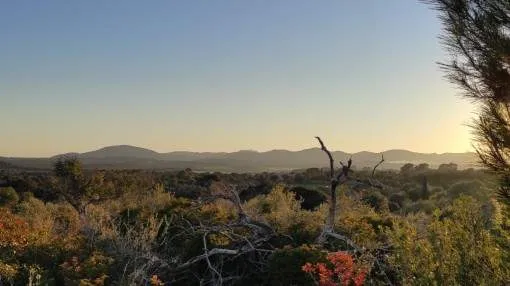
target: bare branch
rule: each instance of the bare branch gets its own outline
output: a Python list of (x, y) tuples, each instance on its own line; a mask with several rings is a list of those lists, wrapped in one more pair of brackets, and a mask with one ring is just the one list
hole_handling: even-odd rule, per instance
[[(213, 267), (211, 262), (209, 258), (209, 256), (207, 244), (207, 237), (208, 233), (207, 232), (203, 234), (202, 239), (203, 242), (205, 259), (207, 263), (208, 267), (218, 278), (218, 282), (214, 284), (218, 285), (222, 285), (223, 283), (222, 275), (221, 274), (217, 269)], [(213, 274), (213, 281), (215, 280)]]
[[(347, 184), (353, 188), (366, 187), (372, 187), (380, 189), (383, 189), (383, 185), (377, 182), (374, 182), (369, 179), (364, 181), (350, 178), (349, 174), (353, 172), (351, 169), (352, 165), (352, 158), (349, 158), (347, 165), (340, 161), (341, 169), (336, 178), (334, 175), (334, 160), (331, 153), (327, 148), (321, 138), (317, 136), (316, 139), (318, 140), (322, 150), (326, 153), (329, 159), (330, 165), (331, 180), (330, 185), (330, 191), (329, 210), (327, 220), (322, 232), (317, 239), (317, 243), (324, 243), (327, 237), (330, 233), (334, 233), (334, 227), (337, 210), (336, 201), (336, 190), (339, 185)], [(372, 169), (372, 178), (374, 175), (376, 170), (384, 161), (384, 157), (382, 154), (381, 161)]]
[(372, 176), (371, 174), (372, 178), (373, 178), (375, 174), (375, 172), (378, 166), (379, 167), (385, 160), (384, 161), (384, 156), (382, 153), (380, 162), (375, 165), (372, 171)]
[[(240, 273), (231, 273), (222, 268), (224, 261), (231, 261), (242, 256), (242, 260), (246, 261), (256, 269), (260, 266), (262, 269), (267, 262), (267, 259), (274, 250), (269, 241), (277, 234), (271, 226), (266, 223), (252, 219), (244, 210), (235, 186), (226, 184), (223, 187), (223, 191), (201, 200), (201, 203), (213, 202), (216, 199), (224, 199), (233, 203), (238, 213), (238, 220), (224, 224), (204, 225), (201, 221), (198, 225), (190, 223), (183, 218), (184, 222), (188, 222), (187, 231), (185, 235), (193, 237), (199, 235), (202, 237), (203, 253), (183, 262), (178, 263), (168, 270), (177, 278), (185, 273), (193, 272), (193, 266), (197, 264), (203, 265), (207, 268), (207, 273), (196, 273), (204, 285), (215, 285), (230, 284), (231, 280), (239, 279), (244, 276)], [(209, 249), (207, 239), (211, 234), (220, 235), (228, 239), (228, 243), (221, 248), (215, 248)]]
[(341, 171), (335, 178), (334, 173), (335, 173), (334, 166), (334, 160), (330, 151), (329, 151), (320, 137), (316, 136), (317, 141), (318, 140), (322, 150), (326, 153), (329, 159), (330, 167), (330, 180), (331, 178), (330, 187), (330, 193), (329, 210), (327, 220), (322, 233), (317, 239), (318, 243), (323, 243), (326, 237), (325, 234), (327, 232), (333, 231), (336, 215), (336, 190), (339, 185), (344, 183), (347, 181), (351, 166), (352, 166), (352, 159), (349, 159), (347, 165), (344, 165), (341, 161), (340, 164), (342, 167)]
[(362, 248), (358, 247), (354, 242), (345, 236), (334, 232), (328, 231), (327, 230), (324, 234), (327, 236), (333, 237), (333, 238), (341, 240), (345, 242), (351, 247), (358, 252), (362, 252)]
[(321, 150), (325, 152), (327, 155), (329, 159), (330, 167), (330, 178), (333, 179), (334, 175), (334, 160), (331, 153), (327, 148), (323, 142), (320, 137), (316, 136), (315, 138), (319, 141), (319, 143), (321, 146)]

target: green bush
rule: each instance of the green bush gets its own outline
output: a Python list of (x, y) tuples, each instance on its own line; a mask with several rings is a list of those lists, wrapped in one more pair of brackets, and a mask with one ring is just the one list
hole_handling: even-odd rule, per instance
[(304, 245), (296, 248), (287, 247), (276, 251), (270, 258), (268, 266), (267, 281), (265, 281), (264, 285), (315, 285), (314, 281), (310, 275), (302, 271), (302, 266), (308, 262), (312, 263), (323, 262), (327, 262), (326, 253), (315, 247)]
[(298, 186), (290, 189), (289, 191), (295, 194), (296, 195), (296, 199), (301, 201), (301, 208), (307, 210), (313, 210), (320, 206), (321, 204), (325, 202), (327, 198), (326, 197), (325, 195), (315, 190), (311, 190), (303, 187)]
[(406, 195), (403, 193), (394, 193), (389, 196), (389, 207), (392, 212), (395, 211), (397, 211), (404, 207), (407, 199)]
[(362, 201), (367, 204), (375, 210), (375, 211), (380, 212), (388, 212), (389, 210), (389, 206), (388, 199), (378, 191), (371, 191), (363, 195)]
[(273, 226), (278, 233), (290, 234), (296, 241), (303, 242), (308, 241), (319, 234), (325, 218), (325, 208), (320, 208), (315, 211), (301, 210), (301, 202), (295, 199), (294, 193), (290, 192), (282, 185), (276, 185), (268, 195), (258, 196), (247, 202), (244, 206), (246, 212), (252, 217), (267, 221), (271, 225)]
[(478, 180), (472, 181), (463, 181), (453, 184), (447, 191), (447, 196), (451, 199), (455, 199), (463, 195), (467, 195), (482, 201), (487, 200), (489, 192), (487, 191), (485, 186), (482, 182)]
[[(390, 260), (399, 274), (404, 285), (506, 285), (510, 276), (509, 264), (504, 259), (506, 250), (502, 248), (498, 240), (501, 235), (496, 236), (495, 228), (498, 224), (494, 219), (483, 214), (483, 205), (470, 197), (463, 196), (456, 200), (444, 212), (435, 211), (431, 221), (425, 227), (418, 228), (416, 222), (404, 221), (394, 224), (391, 230), (387, 233), (394, 248)], [(508, 242), (508, 234), (505, 238)]]
[(432, 213), (436, 207), (435, 207), (434, 203), (429, 200), (421, 200), (419, 201), (411, 204), (405, 207), (405, 213), (412, 213), (423, 212), (427, 214), (432, 214)]
[(15, 204), (19, 201), (19, 196), (15, 190), (11, 187), (2, 187), (4, 188), (0, 188), (0, 206), (11, 206)]

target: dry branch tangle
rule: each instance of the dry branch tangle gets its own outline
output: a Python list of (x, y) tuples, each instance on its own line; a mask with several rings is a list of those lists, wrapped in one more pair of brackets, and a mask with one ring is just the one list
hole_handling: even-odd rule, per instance
[[(171, 270), (173, 273), (187, 272), (195, 264), (205, 261), (208, 271), (207, 276), (202, 273), (194, 276), (200, 277), (200, 285), (223, 285), (226, 281), (231, 282), (243, 277), (237, 276), (224, 276), (221, 270), (221, 259), (212, 260), (215, 257), (228, 257), (233, 258), (255, 254), (259, 257), (266, 258), (275, 250), (266, 243), (277, 234), (272, 227), (266, 223), (252, 219), (243, 209), (236, 187), (232, 185), (224, 185), (224, 192), (202, 200), (202, 203), (209, 202), (219, 199), (224, 199), (233, 203), (237, 211), (238, 219), (232, 223), (217, 225), (202, 225), (194, 226), (190, 223), (187, 231), (193, 234), (200, 234), (203, 247), (203, 254), (194, 257), (180, 264)], [(218, 234), (228, 238), (232, 242), (225, 248), (219, 248), (217, 247), (209, 249), (208, 244), (208, 237), (214, 234)], [(237, 231), (243, 228), (247, 234), (240, 235)], [(259, 263), (265, 263), (263, 258)]]

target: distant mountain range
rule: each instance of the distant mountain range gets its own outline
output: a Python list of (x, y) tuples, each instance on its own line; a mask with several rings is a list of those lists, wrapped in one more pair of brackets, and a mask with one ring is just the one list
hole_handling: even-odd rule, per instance
[[(245, 172), (273, 171), (299, 169), (318, 167), (324, 167), (328, 165), (327, 157), (318, 147), (299, 151), (277, 150), (262, 152), (243, 150), (229, 153), (223, 152), (191, 152), (181, 151), (165, 153), (159, 153), (148, 149), (126, 145), (119, 145), (106, 147), (93, 151), (82, 153), (68, 153), (46, 158), (24, 158), (0, 157), (0, 169), (10, 169), (14, 168), (27, 169), (51, 169), (53, 162), (58, 158), (64, 156), (74, 156), (80, 159), (86, 168), (93, 169), (140, 169), (173, 170), (189, 168), (198, 171)], [(428, 163), (432, 168), (444, 163), (456, 163), (461, 168), (477, 167), (477, 158), (475, 153), (418, 153), (405, 150), (390, 150), (380, 153), (366, 152), (366, 151), (350, 154), (340, 151), (331, 152), (336, 160), (346, 161), (352, 156), (353, 164), (356, 168), (371, 167), (379, 162), (383, 153), (385, 161), (380, 167), (384, 169), (397, 169), (406, 163)]]

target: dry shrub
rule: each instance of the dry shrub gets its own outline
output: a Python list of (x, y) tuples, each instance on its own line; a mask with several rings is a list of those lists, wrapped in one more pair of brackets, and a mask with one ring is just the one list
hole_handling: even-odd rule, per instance
[(285, 234), (289, 234), (294, 239), (294, 243), (312, 242), (319, 234), (326, 216), (326, 206), (322, 205), (315, 211), (301, 210), (301, 201), (295, 199), (294, 193), (290, 192), (282, 185), (276, 185), (269, 194), (258, 196), (244, 204), (244, 207), (247, 213), (255, 219), (265, 221), (274, 227), (276, 231)]
[(104, 285), (106, 278), (108, 278), (109, 267), (113, 263), (113, 259), (98, 251), (93, 251), (88, 257), (81, 259), (77, 256), (73, 256), (60, 265), (60, 270), (64, 278), (66, 284), (71, 285)]
[(133, 224), (128, 224), (125, 220), (119, 219), (117, 208), (113, 212), (105, 207), (107, 205), (88, 205), (86, 213), (86, 220), (87, 236), (89, 243), (104, 250), (115, 262), (112, 266), (114, 270), (110, 273), (116, 273), (115, 280), (119, 281), (123, 285), (139, 285), (142, 281), (146, 281), (155, 274), (154, 271), (162, 261), (155, 252), (157, 245), (157, 239), (161, 226), (162, 220), (154, 213), (161, 207), (160, 202), (168, 202), (169, 197), (168, 194), (156, 194), (155, 200), (162, 197), (162, 201), (158, 202), (154, 201), (152, 208), (148, 208), (149, 200), (146, 198), (140, 201), (142, 208), (143, 216), (137, 217)]
[[(0, 208), (0, 250), (3, 248), (7, 249), (11, 249), (16, 251), (24, 249), (28, 245), (29, 237), (30, 232), (29, 231), (28, 223), (21, 217), (12, 213), (9, 209)], [(0, 259), (2, 258), (0, 255)]]
[(45, 203), (35, 198), (31, 197), (16, 206), (16, 212), (28, 222), (30, 229), (30, 242), (35, 246), (50, 245), (63, 247), (65, 250), (79, 249), (81, 240), (81, 233), (84, 224), (74, 207), (67, 203)]
[(217, 223), (227, 223), (234, 220), (237, 216), (236, 210), (234, 204), (230, 201), (222, 199), (215, 200), (216, 201), (202, 205), (200, 208), (200, 215), (205, 218), (213, 221)]
[(29, 225), (31, 230), (30, 234), (31, 242), (35, 245), (47, 245), (52, 243), (53, 237), (53, 233), (54, 220), (51, 209), (43, 202), (33, 197), (29, 197), (28, 199), (20, 203), (16, 208), (17, 213), (21, 216), (27, 221)]
[(109, 212), (112, 217), (118, 216), (122, 212), (127, 209), (143, 209), (144, 212), (153, 214), (162, 209), (175, 199), (172, 193), (165, 191), (163, 185), (157, 184), (151, 189), (145, 191), (135, 192), (126, 192), (119, 198), (112, 200), (108, 200), (96, 205), (100, 206)]
[(3, 282), (12, 282), (18, 273), (19, 270), (19, 266), (14, 264), (8, 264), (1, 261), (0, 262), (0, 284)]
[(379, 230), (378, 224), (382, 225), (386, 222), (381, 219), (381, 215), (379, 214), (370, 207), (356, 200), (354, 200), (346, 196), (339, 196), (337, 203), (338, 215), (336, 221), (336, 226), (337, 232), (347, 236), (353, 240), (358, 246), (362, 246), (366, 248), (374, 248), (378, 246), (378, 237), (382, 231)]

